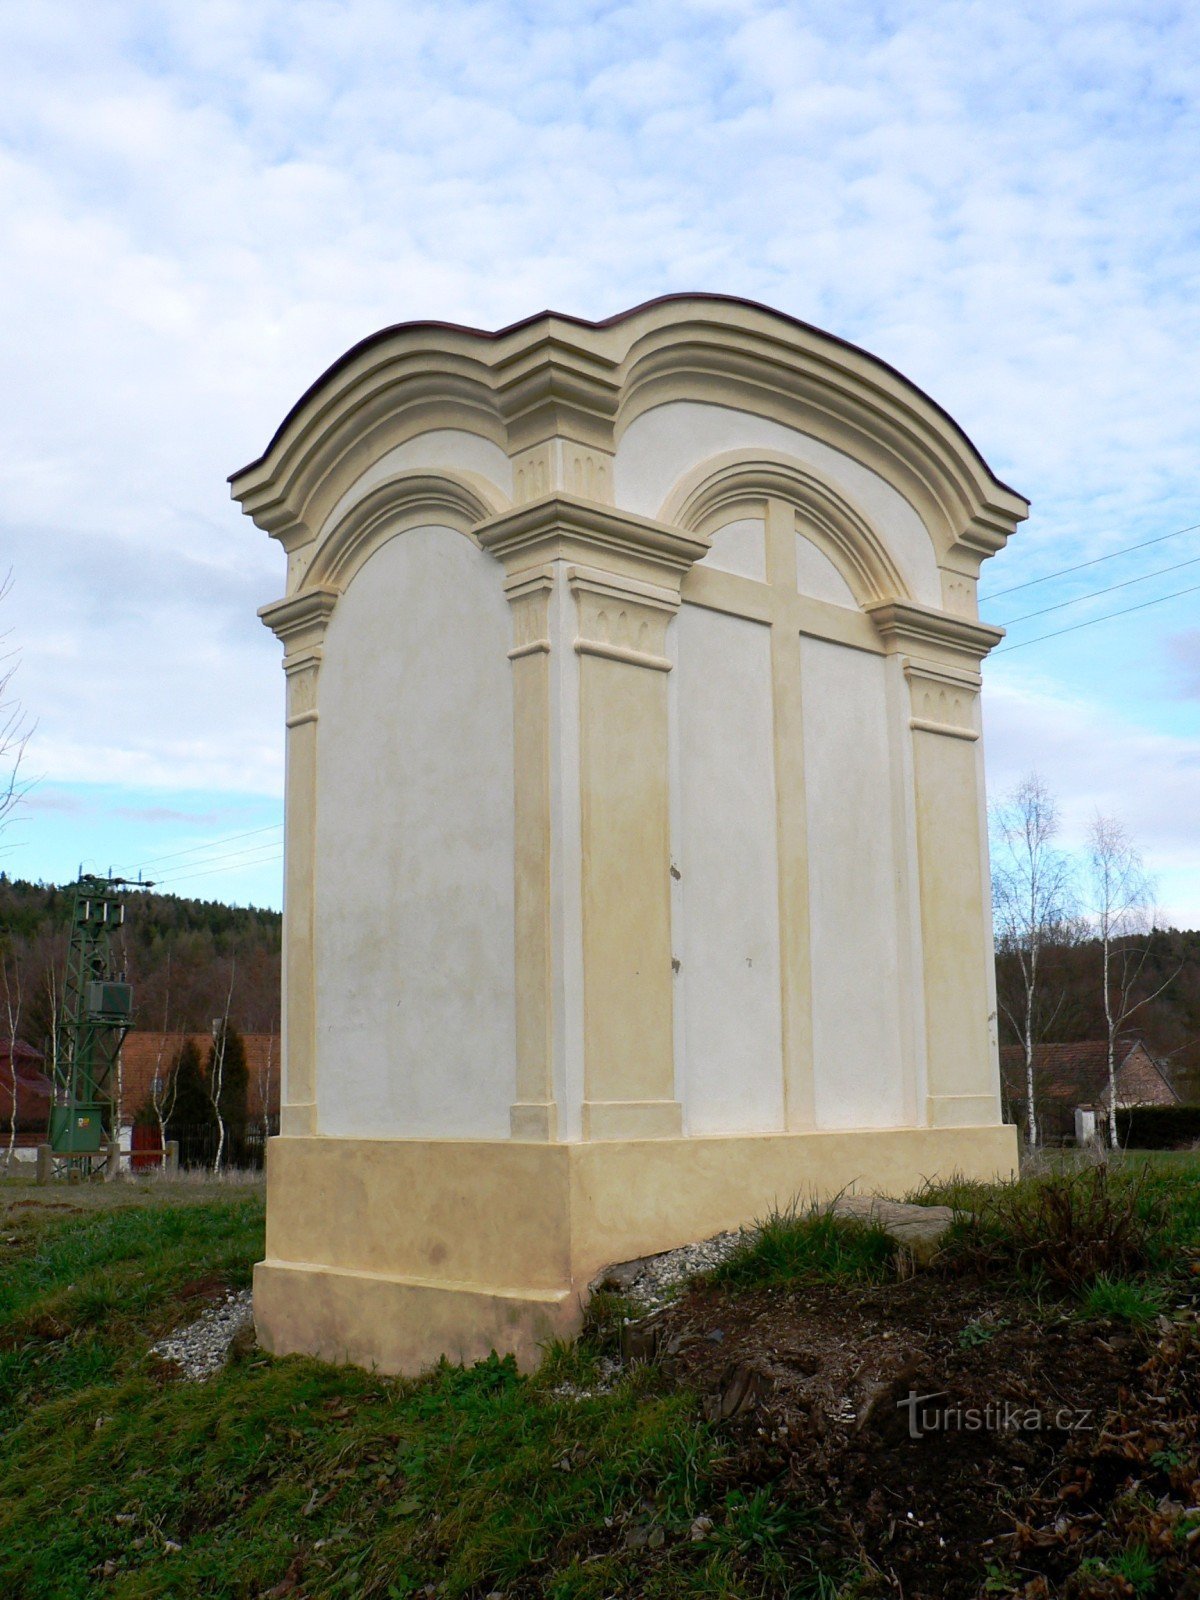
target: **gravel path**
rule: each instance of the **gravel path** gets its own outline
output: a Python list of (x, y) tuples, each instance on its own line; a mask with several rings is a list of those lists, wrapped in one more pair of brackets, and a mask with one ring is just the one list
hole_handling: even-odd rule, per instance
[(202, 1382), (221, 1369), (226, 1361), (231, 1343), (240, 1330), (252, 1321), (252, 1292), (248, 1289), (228, 1294), (223, 1302), (209, 1308), (195, 1322), (157, 1342), (150, 1353), (180, 1366), (186, 1379)]

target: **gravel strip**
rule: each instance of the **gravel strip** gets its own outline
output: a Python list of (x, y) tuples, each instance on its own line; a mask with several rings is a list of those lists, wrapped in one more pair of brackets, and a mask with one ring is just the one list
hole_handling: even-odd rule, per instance
[(695, 1275), (712, 1270), (730, 1256), (744, 1235), (738, 1231), (730, 1231), (665, 1252), (608, 1268), (593, 1287), (614, 1290), (630, 1300), (641, 1310), (652, 1311), (674, 1299), (677, 1290)]
[(186, 1380), (203, 1381), (224, 1367), (233, 1339), (241, 1329), (252, 1322), (252, 1291), (247, 1289), (239, 1292), (230, 1292), (222, 1303), (209, 1308), (195, 1322), (157, 1342), (149, 1353), (179, 1365)]

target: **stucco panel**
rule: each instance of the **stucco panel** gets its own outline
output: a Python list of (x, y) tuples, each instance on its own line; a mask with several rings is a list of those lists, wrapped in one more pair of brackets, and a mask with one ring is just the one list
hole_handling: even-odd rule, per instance
[(740, 519), (727, 523), (712, 534), (712, 550), (696, 565), (709, 567), (762, 581), (766, 579), (765, 521), (762, 517)]
[(385, 452), (360, 475), (340, 497), (325, 520), (326, 528), (333, 529), (345, 513), (375, 487), (401, 472), (424, 468), (434, 471), (457, 470), (482, 476), (507, 496), (511, 496), (513, 479), (512, 464), (505, 452), (489, 440), (463, 429), (435, 429), (418, 435)]
[(682, 1010), (682, 1089), (685, 1125), (691, 1133), (761, 1131), (781, 1128), (783, 1119), (780, 995), (778, 891), (769, 628), (753, 622), (685, 604), (673, 627), (680, 786), (674, 854), (680, 874), (675, 951), (681, 965), (675, 991)]
[(802, 641), (801, 664), (808, 824), (815, 1110), (819, 1128), (896, 1127), (905, 1121), (903, 1069), (899, 1035), (901, 957), (899, 948), (889, 746), (883, 659), (807, 637)]
[(317, 1082), (319, 1127), (333, 1134), (502, 1136), (514, 1094), (513, 734), (509, 662), (511, 620), (496, 564), (465, 537), (447, 528), (413, 529), (385, 543), (353, 578), (328, 627), (321, 677), (316, 859)]

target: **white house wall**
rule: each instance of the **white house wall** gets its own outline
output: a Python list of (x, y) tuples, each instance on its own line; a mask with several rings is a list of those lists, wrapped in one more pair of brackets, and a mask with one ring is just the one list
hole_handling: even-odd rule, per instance
[(505, 1136), (514, 1089), (513, 734), (509, 663), (512, 621), (494, 562), (461, 533), (421, 526), (390, 539), (353, 577), (329, 624), (320, 689), (321, 759), (317, 789), (316, 1008), (318, 1097), (322, 1132), (356, 1136)]

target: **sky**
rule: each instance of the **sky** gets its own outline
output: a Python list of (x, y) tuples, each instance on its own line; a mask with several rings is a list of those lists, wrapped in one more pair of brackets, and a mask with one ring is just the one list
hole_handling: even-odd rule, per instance
[(299, 392), (349, 345), (384, 324), (426, 317), (497, 328), (545, 307), (597, 319), (667, 291), (712, 290), (759, 299), (861, 345), (904, 371), (958, 419), (999, 476), (1032, 499), (1032, 517), (983, 573), (984, 617), (1012, 625), (984, 671), (989, 791), (997, 798), (1035, 769), (1061, 801), (1066, 844), (1078, 845), (1096, 809), (1123, 819), (1157, 878), (1162, 920), (1200, 927), (1200, 45), (1200, 7), (1187, 2), (773, 3), (768, 0), (656, 0), (655, 5), (387, 3), (382, 0), (41, 0), (0, 7), (0, 563), (13, 580), (0, 614), (31, 736), (25, 770), (36, 782), (0, 841), (0, 870), (64, 882), (79, 868), (148, 874), (177, 892), (274, 905), (280, 897), (282, 689), (278, 647), (254, 611), (283, 592), (283, 553), (228, 500), (227, 474), (258, 454)]

